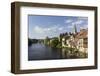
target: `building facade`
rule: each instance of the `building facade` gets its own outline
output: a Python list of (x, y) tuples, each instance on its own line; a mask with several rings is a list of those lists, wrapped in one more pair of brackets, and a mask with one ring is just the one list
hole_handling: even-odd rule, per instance
[(77, 50), (83, 52), (87, 53), (88, 45), (88, 29), (81, 29), (78, 33), (75, 25), (74, 27), (74, 32), (70, 35), (64, 36), (62, 39), (62, 47), (67, 47), (79, 49)]

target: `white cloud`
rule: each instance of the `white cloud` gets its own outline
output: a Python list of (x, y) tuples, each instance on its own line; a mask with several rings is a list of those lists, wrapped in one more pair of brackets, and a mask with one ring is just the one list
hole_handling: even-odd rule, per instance
[(61, 27), (54, 25), (56, 26), (51, 27), (47, 27), (43, 28), (43, 27), (36, 26), (33, 28), (33, 32), (39, 34), (44, 34), (49, 33), (53, 32), (51, 33), (62, 31), (63, 29), (63, 27)]
[(81, 28), (79, 29), (87, 29), (88, 27), (87, 26), (89, 25), (84, 25), (79, 27)]
[(47, 36), (52, 37), (58, 36), (60, 34), (57, 32), (61, 32), (63, 30), (62, 26), (61, 28), (58, 26), (46, 27), (44, 28), (39, 26), (35, 26), (33, 29), (33, 33), (32, 31), (33, 35), (34, 33), (33, 38), (38, 38), (43, 39)]
[(87, 20), (89, 18), (87, 17), (78, 17), (78, 20)]
[(69, 23), (73, 25), (76, 25), (74, 24), (78, 25), (82, 24), (84, 21), (88, 20), (88, 17), (79, 17), (78, 16), (77, 21), (74, 22), (72, 19), (69, 19), (65, 20), (65, 23)]
[(41, 33), (45, 33), (48, 32), (52, 30), (52, 28), (45, 28), (37, 26), (36, 25), (33, 29), (33, 32), (43, 34)]
[(59, 28), (57, 29), (61, 31), (64, 29), (61, 27)]
[(78, 20), (74, 22), (73, 21), (72, 25), (79, 25), (83, 23), (85, 21), (81, 20)]
[(43, 29), (38, 26), (35, 26), (33, 29), (34, 32), (37, 33), (43, 33), (45, 31)]
[(73, 25), (69, 25), (69, 26), (66, 27), (68, 28), (73, 28)]
[(70, 19), (66, 20), (65, 19), (65, 23), (71, 23), (73, 21)]

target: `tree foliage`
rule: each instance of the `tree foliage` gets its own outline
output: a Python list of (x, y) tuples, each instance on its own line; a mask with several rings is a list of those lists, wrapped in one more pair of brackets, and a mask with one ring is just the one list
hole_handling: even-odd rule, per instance
[(59, 41), (56, 37), (55, 39), (52, 39), (51, 43), (50, 43), (52, 47), (57, 47), (58, 43), (59, 45)]

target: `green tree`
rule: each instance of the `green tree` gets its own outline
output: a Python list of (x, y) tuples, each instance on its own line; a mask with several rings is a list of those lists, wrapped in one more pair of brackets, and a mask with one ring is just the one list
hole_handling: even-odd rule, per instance
[(58, 47), (56, 46), (60, 43), (59, 42), (58, 38), (54, 38), (53, 40), (52, 38), (50, 45), (53, 47)]
[(28, 44), (29, 46), (32, 45), (32, 39), (29, 39), (28, 37)]
[(49, 37), (47, 36), (44, 41), (44, 44), (49, 45), (50, 41)]

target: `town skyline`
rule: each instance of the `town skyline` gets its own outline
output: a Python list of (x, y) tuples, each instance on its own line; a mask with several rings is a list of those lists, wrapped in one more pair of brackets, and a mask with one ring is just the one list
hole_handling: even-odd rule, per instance
[(88, 18), (86, 17), (80, 17), (76, 16), (78, 17), (74, 16), (41, 16), (29, 15), (28, 20), (29, 18), (28, 22), (29, 20), (28, 25), (29, 23), (29, 38), (34, 39), (45, 39), (47, 37), (51, 38), (56, 37), (58, 37), (60, 34), (68, 32), (66, 33), (70, 33), (69, 32), (73, 33), (73, 27), (76, 26), (77, 30), (77, 32), (79, 32), (81, 28), (86, 29), (87, 29), (88, 22)]

